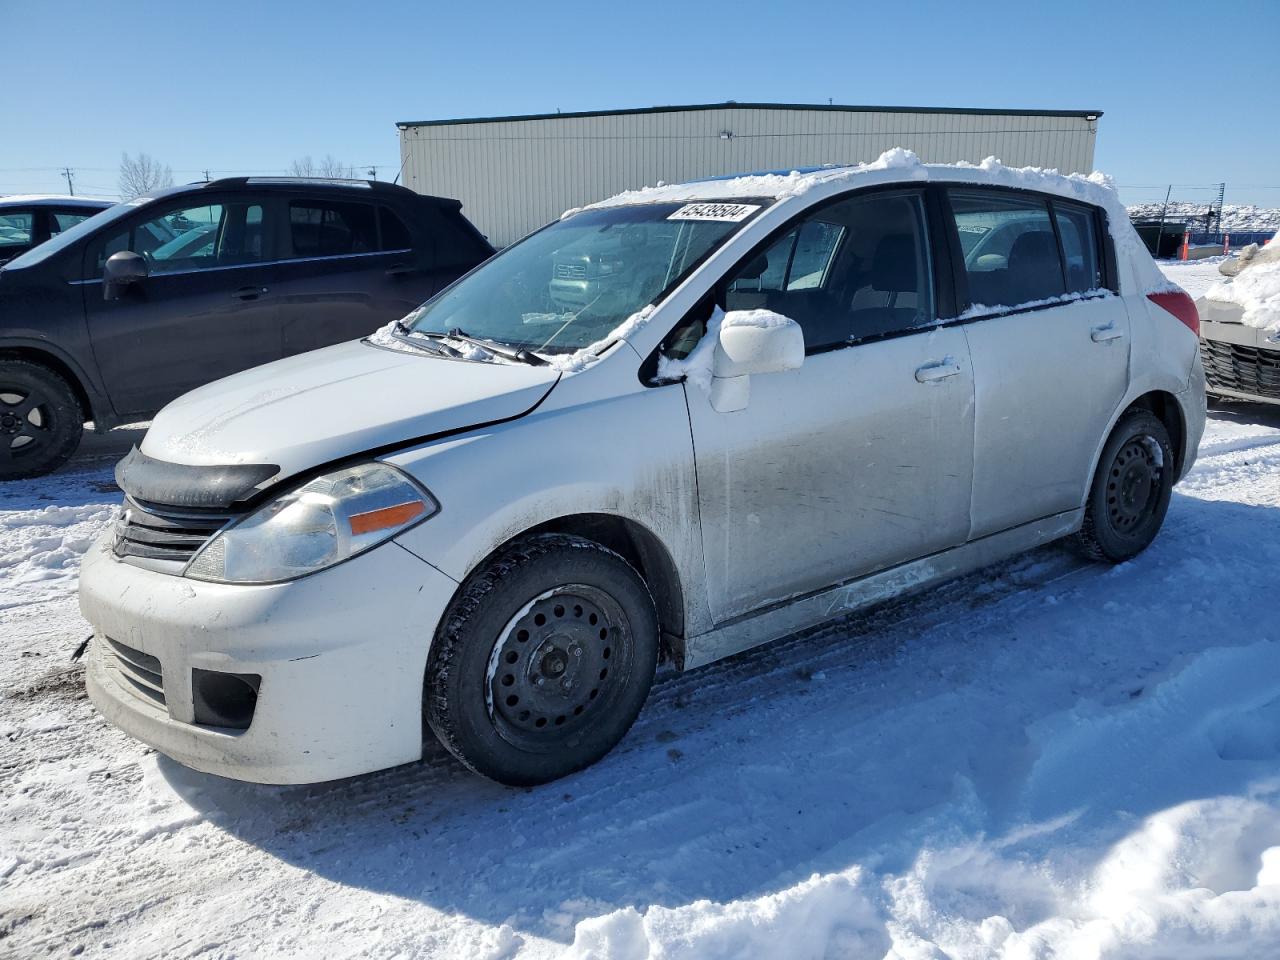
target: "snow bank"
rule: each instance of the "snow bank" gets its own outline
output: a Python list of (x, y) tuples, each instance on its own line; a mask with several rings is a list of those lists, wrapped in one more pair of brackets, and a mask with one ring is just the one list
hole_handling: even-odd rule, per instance
[(1227, 277), (1210, 287), (1204, 294), (1205, 299), (1237, 305), (1242, 308), (1241, 323), (1273, 333), (1280, 333), (1280, 257), (1270, 257), (1272, 249), (1280, 250), (1280, 231), (1258, 255), (1257, 261), (1247, 265), (1234, 277)]

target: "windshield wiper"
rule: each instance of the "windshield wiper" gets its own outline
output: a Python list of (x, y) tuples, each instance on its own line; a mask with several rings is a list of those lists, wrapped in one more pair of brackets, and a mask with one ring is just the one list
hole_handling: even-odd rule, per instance
[(508, 344), (468, 334), (456, 326), (444, 334), (428, 333), (423, 335), (435, 337), (445, 337), (473, 344), (495, 355), (506, 359), (537, 366), (547, 365), (549, 361), (521, 347), (514, 347)]
[(456, 359), (462, 358), (462, 353), (447, 343), (433, 340), (425, 340), (421, 338), (432, 336), (431, 334), (417, 333), (405, 324), (402, 319), (396, 319), (393, 329), (396, 335), (411, 345), (424, 350)]

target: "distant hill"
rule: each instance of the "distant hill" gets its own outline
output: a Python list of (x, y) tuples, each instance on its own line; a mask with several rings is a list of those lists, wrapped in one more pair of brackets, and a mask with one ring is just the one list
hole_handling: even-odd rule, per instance
[[(1252, 232), (1275, 231), (1280, 229), (1280, 208), (1264, 208), (1252, 205), (1237, 205), (1227, 204), (1223, 206), (1222, 229), (1226, 232)], [(1170, 201), (1165, 218), (1174, 221), (1187, 221), (1203, 223), (1205, 214), (1208, 208), (1208, 204)], [(1158, 201), (1127, 206), (1131, 219), (1160, 219), (1162, 203)]]

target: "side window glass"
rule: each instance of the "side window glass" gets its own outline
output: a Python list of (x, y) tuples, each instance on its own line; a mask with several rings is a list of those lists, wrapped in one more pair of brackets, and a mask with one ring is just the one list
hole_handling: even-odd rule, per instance
[(1095, 216), (1087, 209), (1054, 202), (1055, 217), (1061, 239), (1065, 263), (1068, 292), (1082, 293), (1103, 288)]
[(950, 206), (963, 251), (971, 306), (1013, 306), (1061, 295), (1066, 292), (1057, 241), (1047, 205), (1043, 201), (978, 191), (953, 191), (950, 195)]
[(93, 214), (86, 213), (53, 211), (50, 217), (50, 237), (56, 236), (65, 230), (83, 221)]
[(289, 206), (289, 226), (293, 255), (297, 257), (314, 257), (337, 256), (378, 251), (376, 209), (369, 204), (305, 200), (291, 202)]
[(935, 318), (925, 213), (920, 195), (893, 193), (853, 197), (820, 209), (728, 280), (725, 310), (765, 308), (794, 319), (804, 332), (807, 349), (811, 351), (926, 325)]
[(7, 248), (25, 247), (31, 243), (34, 225), (34, 213), (30, 210), (6, 210), (0, 212), (0, 253)]
[(413, 245), (409, 232), (400, 219), (389, 209), (382, 207), (379, 211), (381, 234), (381, 251), (399, 251), (411, 249)]

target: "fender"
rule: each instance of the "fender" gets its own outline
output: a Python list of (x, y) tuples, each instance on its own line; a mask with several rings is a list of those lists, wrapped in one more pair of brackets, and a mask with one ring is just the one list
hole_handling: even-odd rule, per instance
[(49, 365), (71, 375), (72, 386), (87, 404), (86, 414), (92, 418), (96, 431), (101, 432), (117, 425), (120, 421), (101, 386), (69, 352), (49, 339), (28, 335), (6, 335), (0, 338), (0, 353), (17, 354), (39, 363), (42, 355), (52, 361)]

